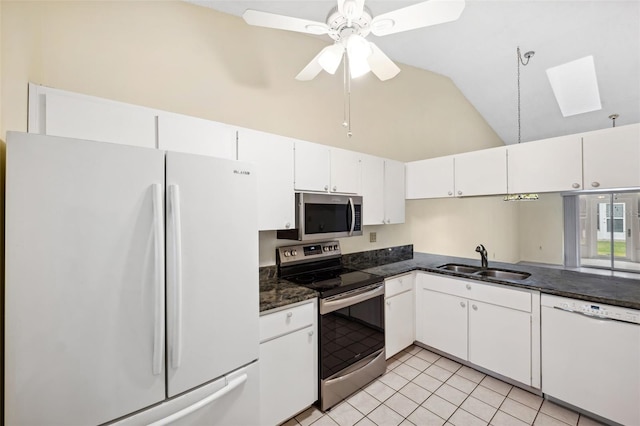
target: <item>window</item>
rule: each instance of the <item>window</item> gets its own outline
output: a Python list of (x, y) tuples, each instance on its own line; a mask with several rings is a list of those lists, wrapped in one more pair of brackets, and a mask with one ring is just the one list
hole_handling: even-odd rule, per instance
[[(617, 192), (576, 195), (567, 196), (565, 200), (565, 257), (567, 266), (590, 267), (621, 271), (640, 272), (640, 192)], [(571, 229), (577, 232), (576, 238), (572, 238)]]

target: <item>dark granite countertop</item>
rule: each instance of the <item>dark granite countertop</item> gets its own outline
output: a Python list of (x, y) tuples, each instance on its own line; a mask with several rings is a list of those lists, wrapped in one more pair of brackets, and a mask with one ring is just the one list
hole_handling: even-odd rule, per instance
[[(437, 269), (437, 266), (448, 263), (456, 263), (480, 266), (479, 259), (473, 259), (421, 253), (412, 253), (410, 245), (359, 254), (345, 256), (349, 267), (380, 275), (386, 278), (393, 276), (418, 270), (434, 273), (521, 288), (537, 290), (544, 293), (636, 309), (640, 309), (640, 280), (599, 275), (556, 268), (497, 262), (490, 262), (488, 267), (526, 272), (532, 274), (527, 279), (515, 281), (476, 276)], [(260, 281), (260, 312), (273, 309), (319, 296), (315, 291), (277, 278), (274, 267), (261, 268)]]
[(521, 288), (538, 290), (543, 293), (636, 309), (640, 309), (640, 280), (598, 275), (564, 269), (497, 262), (489, 262), (489, 267), (519, 271), (530, 273), (531, 276), (523, 280), (507, 280), (476, 276), (437, 269), (437, 266), (449, 263), (454, 263), (480, 266), (480, 260), (421, 253), (414, 253), (413, 259), (378, 266), (374, 263), (364, 261), (350, 266), (388, 278), (395, 275), (418, 270), (456, 277), (468, 278), (483, 282), (496, 283)]

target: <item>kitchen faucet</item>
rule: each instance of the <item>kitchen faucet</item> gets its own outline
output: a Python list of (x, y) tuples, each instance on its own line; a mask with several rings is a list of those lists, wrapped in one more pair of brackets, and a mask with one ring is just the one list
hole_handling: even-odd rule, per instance
[(475, 251), (479, 253), (481, 257), (481, 267), (484, 269), (488, 268), (488, 264), (487, 251), (483, 244), (479, 244), (475, 249)]

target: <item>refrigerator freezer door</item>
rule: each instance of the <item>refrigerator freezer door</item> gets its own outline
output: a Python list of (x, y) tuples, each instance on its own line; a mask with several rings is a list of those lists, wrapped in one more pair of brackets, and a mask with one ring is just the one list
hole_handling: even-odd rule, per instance
[(136, 426), (140, 425), (161, 426), (169, 425), (174, 426), (206, 425), (213, 426), (242, 426), (257, 425), (259, 421), (259, 382), (258, 362), (255, 362), (228, 375), (154, 407), (118, 421), (112, 426)]
[(244, 163), (210, 157), (168, 152), (166, 160), (167, 208), (167, 270), (168, 396), (171, 397), (226, 374), (259, 358), (258, 318), (259, 314), (257, 209), (256, 202), (256, 182), (252, 166)]
[(5, 424), (99, 424), (162, 401), (165, 397), (163, 284), (164, 253), (162, 249), (162, 205), (162, 198), (164, 175), (164, 153), (157, 150), (111, 144), (9, 132), (7, 146), (6, 215), (6, 281)]

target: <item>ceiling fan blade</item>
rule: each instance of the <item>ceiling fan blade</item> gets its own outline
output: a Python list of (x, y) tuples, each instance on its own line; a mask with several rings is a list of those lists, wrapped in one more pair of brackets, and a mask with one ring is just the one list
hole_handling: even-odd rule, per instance
[(327, 34), (329, 27), (324, 23), (282, 15), (248, 9), (242, 15), (244, 20), (251, 25), (264, 27), (298, 32), (318, 35)]
[(338, 10), (343, 16), (347, 18), (347, 25), (351, 25), (352, 21), (361, 17), (364, 9), (364, 0), (337, 0), (337, 4)]
[(367, 59), (372, 72), (381, 80), (384, 81), (393, 78), (400, 72), (400, 68), (390, 59), (386, 55), (383, 51), (378, 48), (374, 43), (369, 43), (372, 51), (371, 55)]
[(377, 16), (372, 20), (371, 31), (375, 36), (382, 36), (428, 26), (449, 22), (458, 19), (465, 6), (465, 0), (430, 0), (399, 9)]
[[(315, 56), (295, 78), (300, 81), (308, 81), (313, 79), (323, 70), (323, 65), (321, 65), (321, 57), (330, 62), (323, 64), (329, 68), (329, 70), (325, 69), (330, 73), (330, 68), (334, 66), (331, 59), (336, 53), (336, 44), (324, 48)], [(341, 53), (340, 54), (339, 59), (335, 66), (332, 73), (334, 73), (338, 66), (342, 58)]]

